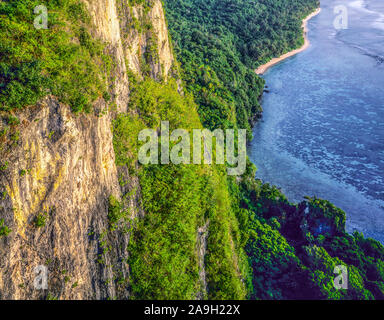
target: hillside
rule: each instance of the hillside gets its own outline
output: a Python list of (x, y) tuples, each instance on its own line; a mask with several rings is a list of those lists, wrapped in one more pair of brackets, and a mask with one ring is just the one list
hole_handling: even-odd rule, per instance
[[(345, 213), (325, 200), (309, 199), (297, 205), (289, 203), (278, 189), (255, 180), (255, 168), (248, 160), (246, 174), (236, 177), (227, 175), (226, 165), (154, 164), (138, 164), (139, 132), (147, 127), (159, 131), (162, 121), (169, 121), (170, 129), (249, 129), (261, 113), (259, 99), (265, 83), (252, 70), (272, 57), (302, 44), (301, 19), (319, 4), (313, 0), (207, 1), (197, 0), (165, 1), (169, 32), (162, 2), (158, 0), (58, 0), (52, 1), (10, 0), (0, 2), (0, 261), (0, 299), (324, 299), (360, 299), (384, 297), (384, 249), (382, 245), (357, 233), (350, 235), (345, 232)], [(333, 286), (334, 268), (345, 264), (349, 272), (349, 290), (338, 290)], [(35, 267), (40, 265), (49, 268), (48, 289), (39, 291), (34, 287)], [(48, 8), (48, 29), (34, 28), (34, 8), (42, 3)]]

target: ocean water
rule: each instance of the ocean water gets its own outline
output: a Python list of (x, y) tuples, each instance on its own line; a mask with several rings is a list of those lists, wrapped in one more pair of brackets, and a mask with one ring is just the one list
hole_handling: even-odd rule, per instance
[[(384, 243), (384, 0), (349, 1), (345, 0), (321, 0), (322, 12), (308, 23), (310, 46), (307, 50), (292, 57), (269, 69), (263, 76), (270, 92), (264, 94), (262, 105), (264, 110), (263, 119), (254, 127), (254, 138), (248, 148), (249, 156), (258, 168), (256, 177), (280, 187), (290, 200), (296, 202), (301, 201), (305, 195), (328, 199), (347, 213), (347, 232), (357, 230)], [(334, 27), (335, 14), (333, 9), (338, 5), (343, 5), (347, 10), (348, 24), (346, 29), (339, 30)]]

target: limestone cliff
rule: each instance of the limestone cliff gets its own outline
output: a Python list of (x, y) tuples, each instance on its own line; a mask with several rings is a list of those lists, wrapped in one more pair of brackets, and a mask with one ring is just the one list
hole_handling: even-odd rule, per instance
[[(154, 0), (150, 6), (136, 5), (131, 7), (126, 0), (86, 0), (85, 3), (93, 22), (93, 35), (108, 43), (108, 50), (114, 61), (113, 78), (110, 88), (113, 103), (108, 103), (101, 98), (95, 104), (95, 113), (75, 115), (68, 106), (61, 103), (53, 96), (48, 96), (35, 106), (31, 106), (15, 113), (21, 123), (12, 127), (18, 139), (5, 141), (6, 148), (1, 152), (0, 189), (0, 216), (11, 231), (6, 237), (0, 237), (0, 299), (37, 299), (41, 298), (84, 299), (129, 298), (129, 292), (126, 283), (129, 276), (126, 247), (129, 239), (129, 232), (110, 233), (108, 218), (108, 199), (111, 195), (120, 200), (123, 194), (130, 194), (124, 201), (132, 218), (141, 214), (139, 196), (138, 178), (129, 175), (127, 171), (116, 167), (111, 128), (116, 111), (127, 111), (130, 88), (128, 75), (134, 73), (139, 77), (146, 74), (157, 79), (166, 79), (172, 72), (173, 58), (163, 10), (160, 0)], [(35, 290), (34, 285), (34, 268), (39, 265), (48, 266), (49, 290)], [(124, 179), (128, 182), (122, 187), (118, 180)]]

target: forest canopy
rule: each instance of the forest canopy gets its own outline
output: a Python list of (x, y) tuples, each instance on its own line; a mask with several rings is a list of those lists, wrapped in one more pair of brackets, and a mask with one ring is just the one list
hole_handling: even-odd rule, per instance
[(211, 129), (235, 127), (248, 130), (251, 138), (251, 126), (262, 110), (258, 100), (263, 92), (264, 80), (255, 74), (254, 69), (274, 57), (301, 46), (303, 42), (302, 19), (319, 6), (319, 0), (261, 0), (257, 1), (229, 0), (165, 0), (164, 3), (170, 31), (174, 44), (176, 54), (184, 72), (183, 77), (189, 91), (194, 94), (195, 99), (199, 106), (198, 111), (204, 126)]

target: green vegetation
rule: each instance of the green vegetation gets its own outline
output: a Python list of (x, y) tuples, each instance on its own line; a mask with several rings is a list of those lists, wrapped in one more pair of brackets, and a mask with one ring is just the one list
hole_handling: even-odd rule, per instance
[(41, 228), (45, 226), (48, 218), (48, 213), (46, 212), (42, 212), (44, 213), (40, 213), (35, 217), (34, 224), (36, 228)]
[(58, 300), (58, 297), (55, 296), (49, 292), (48, 293), (46, 299), (47, 300)]
[[(247, 172), (239, 182), (227, 179), (233, 211), (236, 216), (239, 227), (239, 247), (232, 251), (241, 254), (244, 247), (248, 259), (242, 271), (250, 299), (382, 299), (384, 291), (383, 264), (383, 246), (373, 239), (364, 239), (361, 234), (348, 235), (345, 231), (345, 213), (327, 201), (311, 197), (297, 205), (291, 204), (277, 188), (254, 180), (255, 168), (249, 163)], [(301, 20), (319, 5), (317, 0), (297, 0), (293, 1), (277, 0), (244, 1), (234, 0), (185, 0), (179, 1), (165, 0), (171, 34), (176, 43), (175, 49), (182, 66), (182, 78), (198, 105), (198, 110), (202, 123), (209, 129), (235, 127), (249, 129), (256, 115), (261, 109), (257, 101), (265, 82), (254, 74), (253, 69), (274, 57), (299, 46), (303, 43)], [(345, 265), (349, 273), (349, 290), (336, 290), (333, 283), (335, 276), (333, 268), (338, 265)], [(210, 279), (210, 286), (216, 289), (221, 287), (211, 283), (221, 276), (216, 274)], [(207, 269), (211, 266), (208, 254), (206, 261)], [(219, 247), (212, 252), (219, 254)]]
[[(28, 0), (22, 1), (10, 0), (0, 2), (0, 110), (7, 110), (18, 109), (34, 104), (49, 93), (58, 97), (61, 102), (69, 104), (75, 112), (90, 111), (92, 102), (103, 95), (106, 90), (107, 73), (111, 68), (111, 58), (104, 54), (104, 46), (100, 41), (94, 40), (90, 34), (90, 19), (81, 1), (77, 0)], [(45, 5), (48, 10), (48, 29), (35, 29), (34, 20), (38, 15), (34, 13), (34, 8), (39, 5)]]
[[(241, 206), (248, 214), (249, 219), (243, 232), (247, 233), (249, 237), (246, 246), (246, 250), (253, 272), (252, 285), (250, 297), (256, 299), (384, 299), (383, 287), (384, 279), (382, 269), (384, 254), (384, 247), (376, 241), (371, 239), (366, 239), (360, 234), (355, 232), (352, 236), (345, 232), (345, 213), (341, 210), (325, 200), (307, 197), (306, 201), (296, 205), (289, 203), (284, 195), (275, 187), (254, 180), (254, 173), (245, 177), (240, 184), (239, 202)], [(334, 286), (335, 273), (333, 268), (340, 265), (346, 266), (348, 273), (348, 289), (337, 290)]]
[(20, 122), (18, 118), (12, 115), (9, 115), (6, 120), (8, 125), (10, 126), (14, 126), (19, 124)]
[(5, 223), (4, 219), (0, 219), (0, 238), (3, 237), (4, 237), (8, 236), (11, 232), (12, 230), (9, 229), (5, 224)]
[[(131, 288), (135, 299), (194, 299), (200, 290), (196, 248), (198, 227), (204, 225), (206, 220), (210, 220), (208, 251), (207, 259), (209, 260), (207, 274), (209, 281), (208, 297), (213, 298), (240, 299), (245, 297), (245, 289), (241, 280), (240, 263), (239, 254), (234, 252), (238, 247), (237, 240), (239, 232), (236, 219), (230, 205), (229, 194), (225, 184), (226, 174), (223, 168), (206, 166), (169, 164), (160, 166), (154, 165), (141, 166), (137, 168), (140, 180), (142, 199), (146, 217), (138, 221), (134, 229), (129, 248), (130, 256), (128, 263), (131, 269)], [(114, 143), (117, 166), (125, 165), (135, 171), (138, 150), (137, 137), (140, 130), (144, 128), (159, 128), (161, 120), (168, 119), (171, 131), (177, 128), (189, 129), (202, 127), (197, 114), (195, 104), (188, 94), (180, 95), (177, 90), (177, 83), (172, 79), (166, 84), (148, 79), (137, 84), (131, 94), (130, 107), (131, 113), (121, 114), (114, 123)]]
[(128, 4), (130, 7), (135, 6), (141, 5), (142, 6), (145, 8), (150, 8), (152, 6), (153, 0), (127, 0)]
[(7, 195), (7, 191), (0, 191), (0, 201), (4, 200), (5, 198), (6, 200)]
[(114, 196), (110, 196), (109, 201), (108, 218), (110, 226), (110, 230), (112, 231), (116, 230), (117, 226), (118, 223), (122, 220), (127, 220), (129, 211), (128, 210), (123, 208), (122, 203), (117, 200)]
[(9, 164), (10, 163), (6, 162), (0, 166), (0, 171), (4, 171), (7, 170)]

